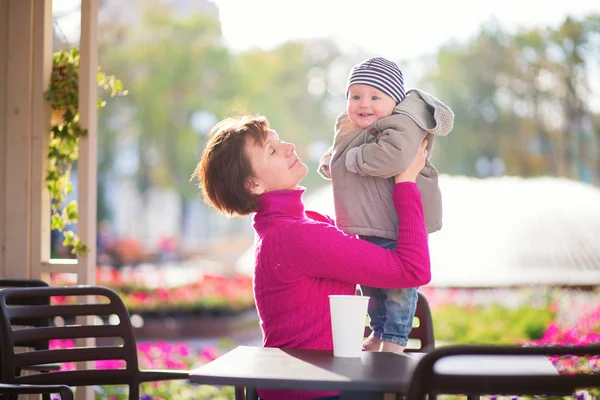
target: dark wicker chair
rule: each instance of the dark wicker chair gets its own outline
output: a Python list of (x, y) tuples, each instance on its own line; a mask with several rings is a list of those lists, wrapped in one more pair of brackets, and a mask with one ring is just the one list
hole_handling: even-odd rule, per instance
[[(418, 300), (414, 319), (418, 321), (418, 326), (412, 328), (409, 339), (415, 339), (419, 342), (419, 346), (415, 348), (413, 347), (407, 347), (404, 352), (429, 352), (435, 349), (434, 329), (430, 307), (426, 297), (420, 292), (418, 292)], [(370, 327), (366, 325), (364, 335), (366, 337), (370, 335), (372, 331)]]
[[(20, 279), (0, 279), (0, 289), (6, 288), (25, 287), (49, 287), (48, 283), (44, 281), (36, 279), (29, 279), (24, 278)], [(28, 370), (36, 372), (57, 370), (60, 368), (60, 364), (47, 364), (43, 365), (34, 365), (29, 367)], [(48, 326), (52, 324), (49, 318), (41, 318), (39, 319), (32, 319), (25, 321), (26, 325), (33, 326)], [(50, 298), (37, 298), (25, 300), (28, 304), (49, 304)], [(42, 341), (32, 344), (32, 346), (39, 350), (47, 349), (49, 344), (48, 341)], [(50, 393), (43, 393), (43, 400), (50, 400)], [(11, 400), (16, 400), (17, 396), (16, 394), (10, 396)], [(22, 371), (16, 371), (19, 376)], [(2, 367), (0, 365), (0, 377)]]
[(16, 279), (4, 278), (0, 280), (0, 288), (21, 287), (47, 287), (50, 285), (46, 282), (38, 279), (27, 279), (25, 278), (21, 279)]
[(29, 394), (42, 394), (44, 395), (59, 394), (62, 400), (73, 400), (74, 396), (72, 390), (67, 385), (21, 385), (0, 383), (0, 394), (4, 394), (14, 396)]
[(482, 395), (571, 395), (577, 388), (600, 387), (600, 371), (590, 374), (562, 375), (507, 375), (500, 372), (496, 375), (450, 375), (437, 373), (433, 366), (443, 358), (460, 355), (557, 355), (600, 356), (600, 345), (575, 347), (559, 346), (528, 347), (506, 346), (458, 345), (440, 348), (424, 356), (420, 361), (415, 370), (407, 400), (426, 400), (428, 394), (466, 394), (469, 399), (477, 399)]
[[(108, 385), (129, 385), (129, 398), (138, 400), (139, 396), (139, 384), (144, 382), (170, 380), (188, 380), (188, 371), (143, 371), (139, 370), (135, 336), (128, 312), (121, 298), (111, 289), (95, 286), (76, 286), (70, 287), (10, 288), (0, 290), (0, 333), (3, 338), (1, 351), (2, 361), (2, 382), (17, 384), (63, 384), (71, 386)], [(25, 369), (33, 365), (52, 363), (79, 362), (92, 362), (100, 360), (123, 360), (127, 366), (123, 369), (117, 368), (99, 370), (94, 368), (71, 371), (41, 372), (37, 374), (20, 376), (13, 372), (19, 369)], [(113, 315), (118, 316), (118, 323), (114, 325), (105, 324), (99, 325), (83, 321), (73, 325), (40, 327), (34, 326), (24, 329), (15, 329), (15, 325), (22, 325), (25, 321), (33, 319), (62, 317), (66, 322), (76, 317), (97, 316), (104, 320)], [(38, 342), (56, 339), (77, 339), (90, 338), (120, 342), (103, 346), (88, 346), (66, 349), (36, 350), (33, 345)], [(36, 299), (47, 298), (54, 296), (92, 296), (98, 299), (97, 304), (42, 305), (25, 303), (36, 303)], [(19, 353), (14, 352), (14, 347), (29, 347), (30, 351)]]

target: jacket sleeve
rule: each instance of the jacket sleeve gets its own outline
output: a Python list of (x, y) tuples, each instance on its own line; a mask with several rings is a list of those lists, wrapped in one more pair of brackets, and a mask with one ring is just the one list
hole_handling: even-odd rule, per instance
[(429, 252), (420, 193), (415, 183), (406, 182), (394, 185), (393, 199), (399, 219), (398, 236), (396, 250), (384, 249), (373, 244), (344, 233), (331, 224), (322, 222), (298, 223), (276, 232), (278, 253), (282, 263), (290, 264), (304, 274), (315, 277), (340, 280), (352, 283), (384, 288), (403, 288), (421, 286), (429, 283), (431, 277)]
[(410, 118), (402, 115), (394, 115), (377, 121), (374, 127), (370, 128), (369, 134), (378, 135), (380, 139), (371, 143), (367, 143), (349, 150), (346, 154), (345, 165), (348, 171), (362, 176), (370, 176), (388, 178), (402, 172), (408, 168), (414, 158), (423, 139), (427, 136), (427, 132), (422, 129)]
[[(334, 128), (335, 135), (342, 135), (353, 129), (357, 128), (350, 120), (346, 112), (342, 112), (337, 116)], [(321, 156), (319, 163), (318, 172), (322, 177), (326, 179), (331, 180), (331, 172), (330, 167), (333, 150), (333, 145)]]

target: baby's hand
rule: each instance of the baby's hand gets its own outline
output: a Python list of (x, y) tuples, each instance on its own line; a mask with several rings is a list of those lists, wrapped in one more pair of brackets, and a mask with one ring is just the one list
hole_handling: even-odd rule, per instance
[(327, 179), (331, 179), (330, 166), (333, 148), (331, 146), (321, 158), (319, 164), (318, 172), (325, 178)]
[(324, 178), (328, 179), (332, 179), (331, 178), (330, 166), (328, 165), (322, 164), (324, 165), (320, 165), (318, 173), (319, 172)]
[(335, 129), (336, 133), (341, 133), (343, 134), (355, 129), (359, 127), (353, 123), (345, 112), (338, 117), (338, 118), (336, 122)]

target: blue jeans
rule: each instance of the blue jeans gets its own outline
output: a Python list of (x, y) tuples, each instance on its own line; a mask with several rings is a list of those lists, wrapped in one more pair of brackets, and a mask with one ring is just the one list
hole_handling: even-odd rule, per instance
[[(384, 289), (365, 286), (361, 285), (363, 295), (370, 297), (368, 308), (368, 312), (370, 319), (370, 326), (373, 332), (372, 335), (382, 340), (387, 340), (405, 347), (408, 342), (408, 337), (411, 332), (418, 298), (417, 291), (418, 288), (394, 289)], [(372, 236), (361, 236), (360, 238), (385, 249), (395, 249), (397, 241), (384, 238)]]

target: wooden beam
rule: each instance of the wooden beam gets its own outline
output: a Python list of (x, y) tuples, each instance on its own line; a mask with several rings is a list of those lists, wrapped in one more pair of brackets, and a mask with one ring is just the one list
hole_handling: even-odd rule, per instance
[(6, 276), (5, 265), (5, 252), (6, 248), (5, 243), (7, 228), (5, 220), (5, 199), (7, 191), (6, 182), (7, 166), (6, 162), (7, 158), (6, 138), (7, 134), (6, 111), (7, 111), (7, 80), (8, 40), (9, 3), (8, 0), (0, 0), (0, 276)]
[[(80, 122), (83, 128), (88, 130), (87, 137), (80, 139), (79, 147), (78, 180), (78, 204), (79, 208), (78, 233), (81, 239), (89, 248), (87, 255), (78, 257), (78, 284), (95, 285), (96, 253), (96, 231), (97, 219), (96, 214), (97, 194), (97, 85), (98, 47), (97, 40), (98, 0), (81, 1), (80, 73), (79, 78), (79, 102)], [(93, 399), (95, 395), (92, 386), (78, 389), (76, 396), (77, 400)], [(93, 345), (93, 340), (88, 338), (77, 341), (83, 345)], [(88, 369), (94, 366), (87, 363)], [(95, 300), (88, 299), (88, 303)]]
[(78, 205), (79, 209), (78, 232), (81, 239), (89, 248), (88, 254), (79, 258), (79, 284), (95, 284), (96, 249), (97, 159), (97, 77), (98, 55), (97, 34), (98, 0), (82, 1), (81, 10), (80, 68), (79, 83), (79, 100), (80, 122), (83, 128), (89, 132), (86, 137), (80, 139), (79, 147), (78, 178)]
[(32, 189), (31, 204), (31, 277), (39, 279), (42, 273), (42, 263), (50, 260), (50, 198), (45, 182), (48, 165), (47, 157), (49, 141), (50, 121), (50, 107), (43, 94), (49, 86), (52, 69), (53, 22), (52, 7), (52, 0), (38, 0), (34, 3), (33, 20), (33, 65), (32, 88), (32, 112), (31, 185)]
[(79, 269), (77, 260), (73, 259), (52, 259), (47, 262), (41, 262), (41, 273), (44, 274), (65, 273), (69, 273), (78, 274)]
[(8, 24), (8, 32), (6, 132), (6, 157), (5, 180), (6, 196), (3, 211), (5, 218), (4, 225), (7, 230), (5, 235), (4, 276), (28, 278), (30, 275), (31, 245), (31, 220), (30, 216), (31, 180), (31, 161), (32, 93), (32, 82), (33, 0), (8, 0), (9, 19)]

